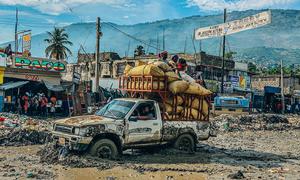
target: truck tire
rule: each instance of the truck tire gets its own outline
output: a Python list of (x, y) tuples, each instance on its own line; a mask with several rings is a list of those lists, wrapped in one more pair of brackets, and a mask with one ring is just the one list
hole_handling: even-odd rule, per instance
[(116, 145), (112, 140), (108, 139), (101, 139), (94, 143), (90, 150), (90, 154), (95, 157), (106, 159), (116, 159), (118, 156), (119, 155), (117, 146)]
[(174, 144), (174, 148), (181, 151), (189, 152), (193, 152), (195, 151), (195, 147), (196, 147), (194, 138), (189, 134), (183, 134), (179, 136), (176, 140)]

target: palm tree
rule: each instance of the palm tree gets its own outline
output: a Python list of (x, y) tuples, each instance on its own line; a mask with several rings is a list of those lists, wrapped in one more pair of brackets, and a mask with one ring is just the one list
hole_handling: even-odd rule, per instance
[(49, 44), (47, 48), (45, 49), (46, 57), (50, 56), (50, 58), (54, 58), (57, 60), (65, 59), (68, 55), (72, 55), (72, 53), (68, 47), (66, 46), (68, 45), (72, 46), (74, 44), (68, 40), (69, 36), (68, 35), (63, 28), (58, 28), (54, 27), (54, 30), (51, 32), (47, 32), (49, 38), (43, 40)]

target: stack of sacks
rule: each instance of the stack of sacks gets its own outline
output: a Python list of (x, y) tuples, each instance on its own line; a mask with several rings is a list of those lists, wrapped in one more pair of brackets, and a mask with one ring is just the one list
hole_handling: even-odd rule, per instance
[[(170, 91), (174, 94), (187, 94), (201, 96), (207, 96), (211, 94), (212, 92), (206, 89), (199, 84), (195, 83), (189, 83), (186, 81), (180, 80), (182, 81), (175, 81), (169, 84), (169, 91)], [(187, 99), (187, 102), (184, 102), (185, 107), (189, 107), (184, 110), (184, 114), (185, 118), (187, 116), (192, 119), (197, 119), (200, 117), (200, 113), (202, 114), (203, 119), (203, 115), (207, 116), (209, 112), (209, 107), (208, 103), (204, 98), (201, 105), (199, 101), (199, 100), (200, 99), (196, 98), (192, 101), (191, 99)], [(202, 111), (199, 113), (200, 109)]]
[[(139, 66), (133, 67), (129, 65), (126, 65), (124, 72), (125, 76), (149, 76), (162, 77), (167, 76), (168, 80), (168, 83), (175, 81), (180, 79), (178, 75), (174, 72), (172, 71), (171, 67), (167, 64), (163, 62), (159, 61), (147, 64), (143, 64), (143, 62), (137, 61), (139, 62), (135, 64)], [(150, 82), (146, 83), (145, 81), (143, 84), (142, 80), (139, 82), (129, 82), (127, 85), (128, 88), (133, 89), (150, 89), (152, 85), (151, 84)], [(161, 90), (165, 88), (164, 82), (160, 81), (162, 82), (159, 83), (155, 81), (153, 83), (153, 89), (159, 89)]]
[[(182, 116), (187, 117), (190, 119), (199, 119), (201, 116), (202, 120), (206, 115), (207, 117), (209, 110), (209, 106), (206, 100), (205, 99), (201, 100), (201, 97), (191, 98), (187, 98), (189, 97), (184, 95), (180, 96), (178, 95), (165, 101), (166, 113), (167, 119), (177, 118)], [(174, 104), (178, 105), (175, 107), (171, 105), (176, 105)], [(201, 108), (201, 115), (199, 112)], [(202, 104), (199, 103), (202, 102)]]
[[(125, 67), (124, 74), (127, 76), (151, 76), (162, 77), (167, 76), (168, 80), (168, 89), (172, 94), (177, 95), (189, 94), (191, 95), (206, 96), (210, 95), (212, 92), (206, 89), (199, 84), (191, 81), (182, 80), (172, 69), (169, 65), (163, 62), (159, 61), (146, 64), (143, 62), (138, 61), (135, 68), (128, 65)], [(182, 97), (177, 100), (176, 115), (181, 115), (183, 112), (188, 113), (188, 116), (196, 120), (198, 115), (199, 109), (199, 99), (194, 99), (193, 102), (184, 102)], [(152, 85), (142, 81), (134, 83), (129, 82), (127, 85), (129, 89), (150, 89)], [(173, 100), (168, 100), (165, 106), (167, 112), (170, 116), (174, 112), (175, 108), (172, 105)], [(208, 106), (208, 102), (205, 100), (203, 100), (201, 107), (203, 115), (207, 115), (209, 107)], [(165, 84), (161, 81), (158, 88), (158, 82), (154, 81), (153, 84), (153, 89), (161, 89), (161, 90), (165, 88)], [(190, 107), (184, 110), (183, 106)]]

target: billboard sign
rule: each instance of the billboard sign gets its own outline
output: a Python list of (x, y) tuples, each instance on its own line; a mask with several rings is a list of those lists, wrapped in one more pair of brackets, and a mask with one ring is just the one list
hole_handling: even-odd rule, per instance
[(232, 85), (232, 87), (239, 87), (239, 76), (230, 76), (230, 81)]
[(1, 53), (0, 51), (0, 67), (6, 67), (7, 59), (7, 55), (5, 53)]
[(31, 48), (31, 33), (23, 35), (22, 39), (22, 43), (23, 51), (24, 52), (28, 51), (29, 52)]
[(24, 69), (38, 70), (45, 71), (61, 72), (65, 72), (66, 70), (66, 62), (62, 61), (58, 61), (47, 59), (38, 58), (26, 57), (14, 57), (13, 64), (14, 67)]
[(249, 16), (245, 18), (224, 23), (208, 27), (200, 28), (195, 31), (195, 39), (198, 40), (210, 38), (214, 37), (218, 37), (232, 34), (251, 29), (257, 28), (271, 23), (271, 11), (264, 11), (266, 12), (262, 12), (255, 15)]

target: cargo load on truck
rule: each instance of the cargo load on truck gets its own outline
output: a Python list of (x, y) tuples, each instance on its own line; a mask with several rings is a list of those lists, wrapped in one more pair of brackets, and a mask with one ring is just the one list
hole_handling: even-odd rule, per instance
[(181, 77), (175, 72), (172, 69), (168, 64), (161, 61), (153, 62), (152, 63), (144, 64), (139, 63), (134, 67), (127, 65), (124, 72), (124, 75), (119, 78), (119, 89), (130, 94), (131, 97), (139, 98), (152, 99), (158, 101), (160, 104), (164, 120), (175, 121), (209, 121), (210, 96), (213, 93), (196, 82), (190, 82), (189, 80), (185, 80), (185, 77)]

